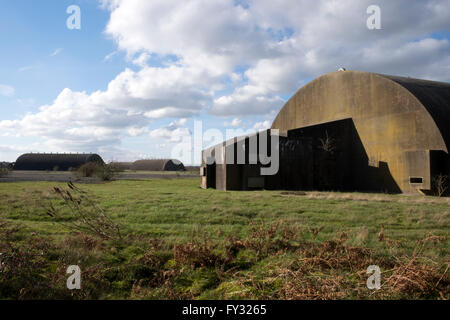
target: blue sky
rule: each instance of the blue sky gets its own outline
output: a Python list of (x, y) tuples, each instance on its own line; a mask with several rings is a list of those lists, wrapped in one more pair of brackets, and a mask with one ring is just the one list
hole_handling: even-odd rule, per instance
[[(408, 1), (378, 1), (381, 8), (382, 30), (368, 30), (366, 26), (366, 8), (372, 2), (363, 0), (293, 2), (215, 0), (155, 0), (151, 1), (125, 0), (54, 0), (30, 1), (20, 0), (0, 2), (0, 161), (12, 161), (23, 152), (98, 152), (107, 160), (132, 160), (148, 157), (172, 157), (174, 148), (193, 132), (194, 121), (203, 121), (203, 129), (217, 129), (225, 135), (225, 129), (255, 130), (268, 127), (280, 108), (295, 91), (310, 80), (344, 66), (348, 69), (369, 71), (445, 81), (450, 81), (450, 0)], [(81, 30), (71, 30), (66, 27), (66, 8), (77, 4), (81, 10)], [(186, 163), (196, 162), (192, 157)]]
[[(0, 82), (6, 82), (15, 88), (15, 97), (1, 97), (0, 106), (5, 112), (1, 112), (1, 119), (9, 119), (12, 115), (16, 117), (36, 109), (36, 106), (52, 102), (62, 89), (68, 87), (74, 90), (91, 92), (100, 89), (104, 89), (110, 80), (126, 67), (123, 53), (116, 54), (111, 61), (103, 61), (106, 56), (117, 49), (114, 42), (102, 33), (109, 18), (108, 12), (101, 9), (97, 1), (66, 1), (62, 0), (40, 1), (38, 7), (35, 2), (21, 0), (17, 1), (2, 1), (0, 15), (0, 39), (3, 44), (0, 53), (0, 58), (3, 62), (0, 71)], [(82, 30), (69, 30), (66, 26), (66, 19), (70, 16), (66, 12), (66, 8), (73, 3), (82, 6)]]

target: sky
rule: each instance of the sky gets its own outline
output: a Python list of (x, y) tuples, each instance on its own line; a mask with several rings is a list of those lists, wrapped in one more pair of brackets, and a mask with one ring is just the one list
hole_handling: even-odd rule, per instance
[[(0, 161), (13, 161), (24, 152), (96, 152), (108, 161), (131, 161), (144, 158), (170, 158), (179, 156), (187, 164), (199, 164), (194, 142), (187, 147), (192, 154), (177, 154), (177, 150), (193, 141), (195, 132), (203, 133), (202, 148), (217, 142), (232, 134), (268, 128), (282, 106), (301, 87), (316, 77), (341, 68), (450, 82), (450, 0), (315, 0), (98, 0), (69, 0), (11, 1), (1, 0), (0, 6)], [(369, 29), (366, 22), (373, 14), (366, 11), (371, 4), (380, 7), (380, 29)], [(74, 12), (66, 9), (75, 4), (80, 10), (80, 28), (70, 29), (66, 24)]]

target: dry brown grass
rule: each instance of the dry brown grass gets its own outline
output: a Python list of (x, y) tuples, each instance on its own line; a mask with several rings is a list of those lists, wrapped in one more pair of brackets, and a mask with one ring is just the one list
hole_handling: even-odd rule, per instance
[[(170, 299), (196, 299), (208, 288), (215, 298), (272, 299), (393, 299), (397, 298), (418, 299), (449, 299), (450, 293), (449, 261), (444, 265), (433, 261), (423, 253), (426, 249), (435, 246), (440, 246), (447, 241), (446, 237), (429, 234), (417, 243), (412, 255), (382, 255), (362, 246), (354, 246), (346, 244), (350, 236), (350, 231), (345, 230), (336, 234), (334, 241), (305, 241), (301, 234), (308, 233), (313, 239), (321, 232), (321, 228), (300, 228), (283, 221), (270, 224), (252, 222), (250, 226), (251, 232), (245, 237), (230, 236), (214, 241), (209, 240), (199, 232), (189, 242), (169, 244), (161, 239), (129, 236), (119, 242), (107, 239), (96, 233), (75, 232), (70, 234), (57, 245), (35, 235), (29, 242), (16, 242), (17, 228), (0, 220), (0, 250), (1, 254), (0, 297), (20, 299), (36, 298), (61, 299), (96, 299), (120, 290), (127, 292), (125, 297), (133, 299), (159, 298)], [(81, 264), (83, 273), (82, 290), (70, 291), (65, 288), (67, 266), (76, 263)], [(367, 275), (366, 270), (369, 265), (378, 265), (382, 271), (382, 285), (380, 290), (370, 291), (366, 286)], [(122, 248), (135, 243), (142, 249), (128, 259), (124, 259)], [(387, 236), (383, 236), (379, 243), (388, 247), (395, 245)], [(101, 254), (107, 250), (114, 258), (108, 261)], [(197, 283), (207, 280), (209, 284), (205, 288)]]
[[(449, 264), (443, 271), (437, 263), (426, 264), (422, 262), (422, 250), (426, 245), (444, 241), (444, 238), (430, 235), (418, 243), (414, 256), (381, 256), (366, 248), (343, 245), (347, 238), (345, 233), (340, 233), (336, 241), (328, 241), (321, 243), (301, 243), (296, 250), (297, 259), (287, 266), (275, 266), (265, 274), (265, 280), (261, 281), (247, 274), (236, 283), (242, 288), (238, 291), (241, 298), (256, 298), (253, 292), (264, 291), (264, 285), (278, 283), (281, 287), (267, 295), (257, 298), (278, 299), (347, 299), (352, 298), (365, 299), (422, 298), (438, 297), (442, 299), (448, 299), (450, 294), (450, 278), (448, 274)], [(366, 288), (366, 268), (370, 265), (378, 265), (383, 271), (383, 284), (380, 290), (372, 291)], [(392, 245), (385, 237), (386, 246)], [(271, 255), (280, 255), (274, 250)]]
[(217, 245), (209, 242), (205, 240), (201, 241), (197, 241), (191, 242), (184, 244), (176, 244), (173, 249), (174, 253), (174, 259), (178, 264), (183, 265), (189, 265), (193, 268), (204, 267), (213, 267), (219, 264), (223, 263), (223, 258), (219, 255), (215, 254), (214, 251)]
[(393, 195), (372, 193), (332, 192), (324, 192), (312, 191), (306, 193), (306, 197), (312, 199), (342, 200), (363, 201), (390, 202), (395, 202), (413, 204), (450, 204), (450, 198), (446, 197), (434, 197), (419, 195), (411, 195), (405, 194)]
[(54, 187), (54, 193), (64, 201), (65, 206), (69, 209), (73, 219), (73, 222), (65, 222), (60, 211), (55, 208), (51, 202), (50, 203), (46, 213), (51, 217), (67, 228), (73, 230), (80, 232), (87, 232), (99, 236), (104, 239), (120, 239), (122, 238), (119, 225), (113, 221), (93, 199), (92, 195), (76, 186), (72, 182), (68, 182), (68, 189)]

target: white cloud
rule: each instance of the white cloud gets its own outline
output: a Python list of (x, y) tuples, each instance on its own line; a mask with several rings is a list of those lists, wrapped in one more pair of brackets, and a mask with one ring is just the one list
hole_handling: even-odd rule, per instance
[(103, 62), (106, 62), (112, 60), (112, 59), (118, 52), (119, 51), (114, 51), (108, 54), (104, 57)]
[(32, 107), (36, 105), (36, 103), (35, 99), (31, 98), (20, 98), (15, 101), (20, 105), (27, 108)]
[(149, 129), (146, 127), (130, 127), (127, 132), (131, 137), (135, 137), (143, 135), (147, 133), (149, 133)]
[[(308, 80), (343, 66), (350, 70), (364, 70), (445, 80), (450, 78), (448, 63), (449, 55), (446, 40), (439, 46), (420, 47), (417, 43), (436, 31), (450, 29), (450, 10), (444, 10), (450, 6), (449, 0), (435, 0), (411, 3), (407, 0), (392, 1), (384, 0), (377, 1), (382, 11), (382, 30), (370, 31), (366, 26), (368, 0), (318, 1), (274, 1), (266, 0), (240, 2), (221, 0), (216, 1), (198, 0), (185, 1), (165, 0), (142, 3), (136, 0), (103, 1), (111, 11), (111, 18), (105, 31), (117, 41), (119, 47), (132, 56), (137, 55), (134, 61), (139, 64), (150, 54), (178, 56), (174, 64), (183, 69), (201, 70), (206, 78), (200, 80), (199, 86), (206, 83), (213, 89), (219, 89), (222, 79), (229, 78), (232, 84), (232, 93), (215, 96), (210, 114), (224, 116), (258, 114), (267, 114), (279, 109), (284, 102), (280, 95), (291, 94)], [(237, 66), (249, 66), (245, 73), (235, 71)]]
[(22, 72), (30, 70), (37, 68), (37, 66), (35, 65), (28, 65), (26, 66), (21, 67), (17, 70), (20, 72)]
[(262, 122), (256, 122), (252, 128), (258, 131), (267, 129), (271, 127), (271, 122), (267, 120), (266, 120)]
[(147, 66), (147, 62), (150, 57), (150, 53), (149, 55), (147, 52), (143, 52), (145, 53), (142, 53), (136, 58), (132, 61), (135, 65), (143, 67)]
[(162, 139), (169, 142), (181, 142), (184, 137), (190, 137), (192, 132), (187, 128), (183, 126), (187, 123), (187, 119), (184, 118), (179, 120), (171, 122), (168, 126), (160, 128), (153, 130), (149, 133), (150, 138)]
[(54, 50), (50, 55), (52, 57), (57, 55), (62, 52), (63, 48), (58, 48)]
[(17, 146), (4, 145), (0, 144), (0, 162), (4, 161), (11, 162), (15, 161), (15, 160), (18, 156), (20, 154), (33, 151), (33, 149), (32, 148)]
[[(322, 74), (345, 67), (349, 70), (360, 70), (448, 81), (450, 77), (450, 43), (447, 35), (450, 28), (450, 0), (406, 1), (377, 0), (377, 4), (381, 7), (382, 30), (368, 30), (366, 26), (366, 8), (373, 2), (368, 0), (313, 1), (231, 0), (154, 0), (150, 1), (130, 0), (102, 0), (102, 6), (111, 12), (105, 31), (126, 54), (127, 61), (134, 64), (137, 70), (126, 69), (109, 82), (107, 89), (88, 93), (64, 89), (53, 102), (20, 119), (0, 121), (0, 130), (12, 135), (33, 135), (42, 138), (47, 146), (62, 149), (90, 149), (120, 151), (117, 147), (125, 137), (147, 135), (156, 139), (175, 141), (190, 131), (184, 126), (176, 123), (160, 128), (148, 129), (155, 119), (184, 118), (199, 115), (206, 109), (210, 114), (229, 118), (261, 114), (266, 119), (274, 117), (289, 95), (310, 80)], [(255, 129), (267, 128), (271, 124), (267, 121), (255, 124)], [(115, 51), (105, 57), (105, 61), (111, 60)], [(159, 67), (154, 67), (152, 58), (159, 62)]]
[[(241, 6), (234, 6), (233, 1), (219, 0), (214, 1), (202, 0), (181, 1), (176, 0), (140, 1), (136, 0), (118, 1), (109, 1), (112, 6), (111, 18), (105, 31), (116, 40), (120, 48), (132, 55), (143, 51), (165, 55), (170, 54), (179, 56), (182, 64), (205, 70), (212, 75), (222, 75), (231, 71), (237, 63), (252, 59), (253, 56), (270, 51), (267, 41), (271, 39), (265, 32), (256, 30), (256, 26), (249, 12)], [(129, 19), (130, 15), (134, 18)]]
[(149, 111), (144, 113), (144, 116), (150, 119), (156, 119), (176, 117), (189, 117), (194, 115), (198, 113), (200, 111), (198, 110), (191, 110), (182, 108), (170, 107), (165, 107), (155, 110)]
[(92, 150), (97, 150), (118, 145), (125, 136), (138, 136), (143, 129), (135, 129), (145, 127), (154, 119), (164, 117), (171, 117), (190, 116), (200, 111), (211, 99), (211, 94), (192, 84), (197, 81), (199, 75), (195, 72), (175, 66), (165, 68), (145, 67), (137, 72), (127, 69), (110, 82), (105, 91), (96, 91), (90, 94), (83, 92), (74, 92), (67, 88), (62, 91), (52, 104), (42, 106), (37, 113), (31, 113), (18, 120), (6, 120), (0, 121), (0, 128), (3, 132), (25, 136), (37, 136), (43, 139), (57, 151), (72, 148), (77, 151)]
[(223, 116), (236, 115), (263, 115), (268, 113), (275, 108), (281, 107), (284, 102), (283, 99), (276, 95), (269, 92), (260, 86), (252, 85), (246, 85), (241, 87), (236, 88), (233, 93), (227, 96), (222, 96), (214, 100), (214, 104), (210, 111), (211, 114)]
[(224, 122), (224, 126), (229, 127), (237, 127), (241, 126), (242, 122), (243, 121), (238, 118), (234, 118), (231, 122), (226, 121)]
[(0, 84), (0, 95), (8, 97), (10, 97), (14, 96), (15, 92), (15, 88), (11, 86), (10, 85)]

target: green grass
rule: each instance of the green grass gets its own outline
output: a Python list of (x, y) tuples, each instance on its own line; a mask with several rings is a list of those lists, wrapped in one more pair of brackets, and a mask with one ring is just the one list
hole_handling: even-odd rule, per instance
[[(424, 246), (421, 255), (422, 261), (442, 271), (449, 259), (450, 209), (448, 199), (424, 198), (420, 196), (386, 195), (351, 193), (309, 193), (305, 195), (285, 194), (280, 191), (224, 192), (211, 189), (205, 190), (199, 188), (199, 179), (158, 179), (134, 181), (123, 180), (106, 183), (78, 185), (90, 194), (113, 220), (121, 226), (121, 231), (128, 239), (123, 245), (108, 241), (97, 251), (90, 252), (85, 266), (104, 263), (120, 268), (121, 264), (128, 263), (136, 257), (141, 257), (148, 251), (148, 239), (158, 239), (165, 244), (158, 254), (163, 256), (165, 268), (173, 262), (172, 247), (203, 239), (211, 243), (221, 244), (230, 236), (251, 240), (253, 227), (249, 224), (270, 226), (276, 223), (289, 227), (297, 233), (293, 242), (300, 247), (301, 243), (320, 243), (340, 239), (345, 246), (369, 248), (377, 257), (412, 257), (423, 239), (432, 236), (442, 237), (438, 243)], [(291, 268), (298, 258), (294, 251), (287, 250), (265, 257), (255, 257), (255, 250), (241, 250), (233, 263), (239, 264), (235, 274), (227, 275), (222, 279), (212, 267), (193, 268), (187, 274), (179, 275), (172, 284), (172, 290), (182, 297), (184, 293), (193, 298), (236, 298), (285, 297), (278, 294), (284, 281), (276, 275), (284, 268)], [(18, 242), (27, 242), (32, 233), (54, 244), (62, 244), (73, 236), (73, 231), (62, 226), (58, 221), (46, 214), (50, 201), (61, 211), (62, 219), (69, 221), (74, 218), (52, 191), (53, 186), (66, 187), (63, 183), (45, 182), (0, 183), (0, 218), (14, 225), (22, 226), (15, 236)], [(108, 289), (99, 294), (99, 298), (173, 298), (163, 285), (136, 287), (136, 279), (129, 275), (124, 279), (116, 275), (117, 281), (110, 281)], [(356, 298), (355, 293), (348, 289), (343, 298)], [(327, 274), (337, 272), (351, 278), (347, 271), (329, 270)], [(219, 245), (211, 250), (219, 254), (223, 252), (223, 248)], [(384, 228), (383, 240), (379, 241), (379, 234), (382, 224)], [(258, 279), (247, 285), (244, 278)]]
[(195, 170), (177, 171), (161, 171), (141, 170), (124, 170), (123, 173), (130, 174), (150, 174), (175, 176), (192, 175), (199, 175), (199, 170)]
[[(183, 179), (175, 180), (155, 179), (142, 181), (118, 181), (102, 184), (80, 185), (83, 189), (91, 192), (112, 218), (123, 226), (124, 232), (142, 234), (172, 239), (177, 242), (189, 240), (193, 232), (200, 230), (207, 232), (210, 237), (216, 238), (219, 230), (226, 235), (233, 234), (244, 236), (248, 233), (248, 224), (250, 220), (269, 223), (281, 220), (305, 228), (324, 227), (318, 236), (318, 240), (331, 240), (338, 232), (347, 231), (356, 237), (363, 228), (368, 230), (368, 243), (372, 246), (381, 246), (377, 240), (377, 234), (380, 230), (380, 224), (384, 225), (385, 232), (391, 239), (406, 241), (413, 249), (415, 241), (421, 239), (430, 233), (442, 236), (448, 236), (450, 232), (450, 208), (446, 201), (432, 203), (412, 201), (421, 197), (412, 198), (409, 204), (403, 196), (385, 196), (388, 200), (370, 200), (325, 199), (302, 196), (282, 195), (280, 191), (224, 192), (211, 189), (206, 190), (200, 189), (198, 179)], [(65, 187), (64, 183), (44, 182), (19, 182), (0, 184), (0, 212), (4, 218), (25, 224), (32, 230), (56, 235), (66, 232), (45, 213), (48, 202), (57, 198), (52, 193), (52, 186)], [(368, 199), (373, 195), (368, 194)]]

